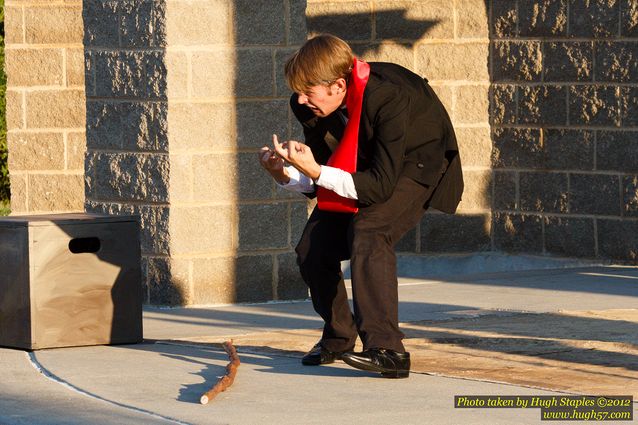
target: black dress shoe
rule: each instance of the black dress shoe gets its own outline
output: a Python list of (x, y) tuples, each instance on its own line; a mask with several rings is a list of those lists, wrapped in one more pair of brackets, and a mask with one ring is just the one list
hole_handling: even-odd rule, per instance
[(326, 349), (321, 345), (321, 342), (319, 342), (307, 353), (306, 353), (302, 359), (302, 365), (310, 365), (314, 366), (333, 363), (335, 360), (339, 360), (345, 351), (333, 352)]
[(359, 353), (349, 352), (342, 354), (342, 360), (349, 365), (359, 369), (381, 373), (382, 376), (388, 378), (406, 378), (409, 376), (410, 362), (410, 353), (400, 353), (392, 350), (377, 348), (372, 348)]

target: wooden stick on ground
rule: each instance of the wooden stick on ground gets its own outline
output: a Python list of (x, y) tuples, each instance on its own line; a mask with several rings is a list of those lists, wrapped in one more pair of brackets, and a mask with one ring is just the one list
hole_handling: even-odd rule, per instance
[(232, 343), (232, 340), (223, 343), (224, 350), (225, 350), (229, 357), (230, 361), (226, 367), (226, 374), (218, 380), (218, 381), (211, 389), (201, 396), (200, 401), (201, 404), (206, 404), (218, 394), (224, 391), (233, 384), (238, 368), (240, 364), (240, 360), (236, 350)]

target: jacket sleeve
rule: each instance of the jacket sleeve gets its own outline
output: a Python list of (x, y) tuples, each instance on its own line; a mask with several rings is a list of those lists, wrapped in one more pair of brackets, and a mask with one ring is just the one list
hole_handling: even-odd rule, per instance
[(409, 98), (399, 86), (388, 84), (377, 89), (368, 95), (364, 102), (364, 109), (362, 113), (371, 121), (373, 129), (373, 138), (366, 143), (371, 143), (372, 152), (369, 168), (353, 174), (353, 179), (358, 197), (359, 204), (363, 206), (385, 202), (392, 194), (402, 170), (406, 148), (410, 103)]

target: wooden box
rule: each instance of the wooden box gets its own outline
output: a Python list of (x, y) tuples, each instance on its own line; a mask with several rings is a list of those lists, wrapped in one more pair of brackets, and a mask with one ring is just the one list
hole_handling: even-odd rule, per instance
[(142, 294), (140, 260), (139, 218), (135, 216), (113, 216), (77, 213), (69, 214), (0, 217), (0, 345), (31, 350), (56, 347), (108, 344), (134, 343), (142, 341)]

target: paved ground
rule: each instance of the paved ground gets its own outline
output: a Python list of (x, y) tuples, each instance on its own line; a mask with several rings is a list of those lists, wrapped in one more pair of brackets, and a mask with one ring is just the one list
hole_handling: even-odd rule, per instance
[[(454, 409), (454, 395), (536, 395), (563, 394), (519, 386), (413, 373), (408, 380), (386, 380), (341, 364), (318, 367), (301, 367), (298, 358), (270, 353), (240, 352), (242, 363), (234, 386), (204, 407), (198, 403), (199, 397), (221, 375), (228, 360), (225, 353), (214, 347), (185, 343), (170, 343), (166, 340), (242, 335), (291, 329), (313, 329), (321, 326), (308, 302), (181, 309), (146, 308), (144, 319), (146, 343), (127, 346), (105, 346), (42, 350), (32, 353), (0, 348), (0, 424), (139, 424), (152, 423), (227, 424), (301, 424), (324, 423), (379, 424), (393, 423), (414, 424), (540, 424), (540, 409)], [(564, 310), (638, 309), (638, 268), (598, 267), (597, 268), (495, 273), (442, 279), (400, 279), (401, 321), (443, 320), (498, 311), (553, 313)], [(621, 394), (627, 389), (619, 388), (617, 394)]]

